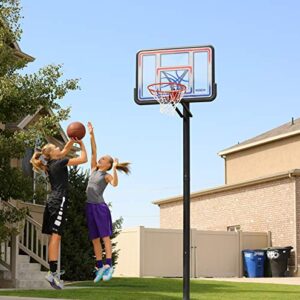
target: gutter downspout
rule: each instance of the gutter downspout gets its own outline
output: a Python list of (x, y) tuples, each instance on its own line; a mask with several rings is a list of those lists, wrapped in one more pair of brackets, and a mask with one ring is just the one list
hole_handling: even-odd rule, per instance
[(224, 155), (220, 156), (224, 159), (224, 170), (225, 170), (224, 174), (225, 172), (224, 176), (225, 182), (225, 186), (227, 183), (227, 165), (226, 156)]
[(297, 192), (296, 187), (297, 189), (296, 182), (296, 178), (297, 177), (293, 176), (293, 173), (289, 173), (289, 178), (294, 179), (294, 210), (295, 234), (295, 268), (293, 272), (294, 274), (298, 272), (298, 255), (297, 230)]

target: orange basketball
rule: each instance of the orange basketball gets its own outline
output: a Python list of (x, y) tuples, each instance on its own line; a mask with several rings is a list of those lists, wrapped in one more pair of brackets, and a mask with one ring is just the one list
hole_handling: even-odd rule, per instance
[(67, 134), (69, 138), (78, 138), (76, 139), (80, 140), (85, 136), (86, 132), (85, 126), (82, 123), (78, 122), (72, 122), (72, 123), (68, 125), (67, 130)]

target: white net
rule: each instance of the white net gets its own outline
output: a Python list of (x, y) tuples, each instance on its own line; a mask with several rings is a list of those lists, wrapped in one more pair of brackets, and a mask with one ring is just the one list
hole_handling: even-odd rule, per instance
[(162, 83), (152, 84), (148, 86), (148, 89), (152, 95), (153, 95), (154, 99), (158, 101), (160, 105), (160, 112), (167, 115), (174, 115), (178, 104), (181, 100), (186, 90), (186, 88), (184, 85), (172, 82), (167, 82), (169, 83)]

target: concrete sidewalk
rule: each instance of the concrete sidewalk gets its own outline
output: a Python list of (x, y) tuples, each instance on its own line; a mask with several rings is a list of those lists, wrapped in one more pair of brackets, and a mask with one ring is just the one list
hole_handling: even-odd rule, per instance
[(203, 280), (222, 281), (230, 282), (249, 283), (260, 283), (277, 284), (296, 285), (300, 285), (300, 277), (276, 277), (268, 278), (270, 277), (258, 278), (247, 278), (243, 277), (245, 278), (198, 278), (199, 280)]

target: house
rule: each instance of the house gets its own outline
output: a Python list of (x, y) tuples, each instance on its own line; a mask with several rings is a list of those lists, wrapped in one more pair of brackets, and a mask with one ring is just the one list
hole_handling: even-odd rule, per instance
[[(290, 274), (299, 276), (298, 264), (299, 258), (300, 234), (300, 117), (262, 134), (226, 149), (217, 153), (224, 159), (225, 167), (225, 184), (223, 185), (191, 193), (191, 227), (200, 230), (223, 231), (234, 231), (271, 232), (273, 246), (292, 246), (294, 250), (290, 264)], [(159, 200), (152, 202), (160, 207), (160, 227), (164, 229), (179, 229), (183, 227), (182, 196)]]
[[(48, 262), (48, 236), (42, 234), (41, 230), (41, 226), (46, 195), (44, 199), (39, 199), (38, 204), (36, 199), (30, 199), (26, 202), (22, 202), (17, 199), (12, 199), (8, 202), (0, 201), (0, 209), (27, 207), (31, 216), (26, 216), (25, 223), (19, 235), (12, 235), (9, 241), (0, 245), (0, 287), (40, 288), (49, 288), (49, 284), (43, 279), (46, 273), (44, 269), (49, 267)], [(13, 123), (0, 123), (0, 129), (7, 129), (13, 132), (25, 130), (39, 119), (44, 116), (53, 114), (52, 110), (41, 107), (32, 115), (25, 115), (17, 121)], [(37, 191), (39, 180), (40, 179), (32, 170), (30, 160), (35, 149), (27, 148), (25, 155), (22, 159), (11, 159), (11, 166), (22, 169), (24, 174), (32, 178), (34, 192)], [(47, 137), (47, 141), (62, 148), (68, 139), (62, 128), (58, 124), (58, 135)], [(13, 43), (11, 46), (14, 51), (17, 60), (19, 57), (24, 58), (28, 61), (32, 61), (35, 59), (22, 51), (17, 43)], [(77, 148), (73, 146), (68, 156), (72, 157), (76, 156)], [(49, 185), (44, 181), (42, 188), (47, 191)]]

